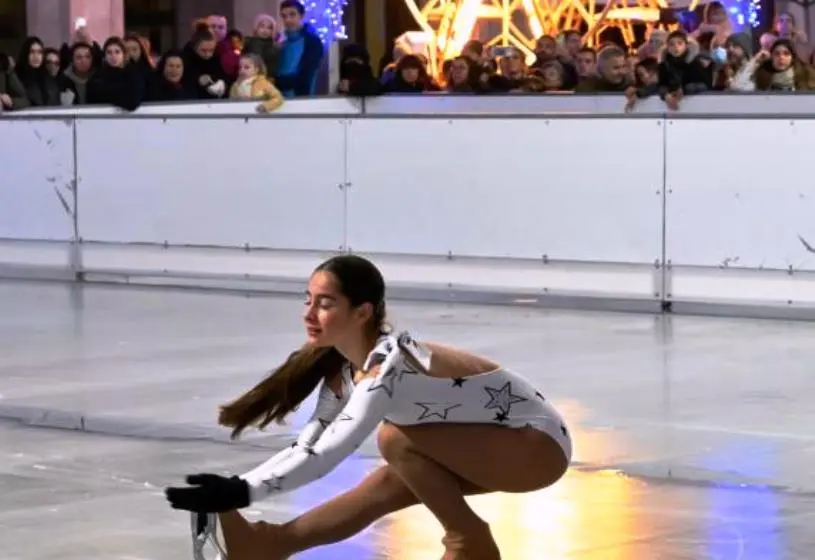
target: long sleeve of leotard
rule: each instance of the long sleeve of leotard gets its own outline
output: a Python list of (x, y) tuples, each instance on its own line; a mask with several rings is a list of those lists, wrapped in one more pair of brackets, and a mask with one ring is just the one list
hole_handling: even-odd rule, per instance
[[(385, 336), (380, 339), (366, 361), (364, 372), (377, 365), (379, 369), (375, 376), (363, 378), (354, 389), (349, 400), (313, 445), (298, 445), (289, 449), (286, 455), (276, 461), (276, 457), (250, 472), (250, 476), (244, 478), (249, 483), (252, 502), (277, 494), (294, 490), (326, 475), (361, 445), (375, 429), (391, 408), (395, 385), (405, 373), (417, 373), (406, 364), (402, 350), (405, 346), (394, 336)], [(413, 343), (408, 336), (407, 343)]]
[(292, 455), (297, 448), (308, 447), (313, 445), (339, 413), (349, 398), (347, 393), (338, 398), (324, 380), (318, 389), (318, 398), (314, 412), (300, 432), (296, 441), (290, 446), (280, 451), (267, 461), (240, 477), (248, 482), (252, 486), (258, 484), (269, 470)]

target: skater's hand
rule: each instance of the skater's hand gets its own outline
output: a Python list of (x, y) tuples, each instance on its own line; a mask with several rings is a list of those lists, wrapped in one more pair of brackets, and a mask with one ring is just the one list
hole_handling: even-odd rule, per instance
[(189, 475), (185, 481), (191, 486), (182, 488), (176, 487), (170, 487), (165, 490), (165, 495), (172, 508), (201, 513), (220, 513), (246, 507), (250, 504), (250, 493), (248, 483), (236, 476), (228, 478), (212, 474)]

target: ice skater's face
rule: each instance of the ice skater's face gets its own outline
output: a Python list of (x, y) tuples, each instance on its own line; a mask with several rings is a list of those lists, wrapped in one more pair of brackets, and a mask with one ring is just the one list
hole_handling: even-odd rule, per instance
[(364, 304), (355, 308), (341, 292), (339, 284), (334, 275), (326, 271), (318, 271), (312, 275), (308, 285), (303, 316), (308, 343), (321, 347), (336, 346), (344, 346), (349, 339), (361, 336), (371, 315), (372, 308), (371, 304)]

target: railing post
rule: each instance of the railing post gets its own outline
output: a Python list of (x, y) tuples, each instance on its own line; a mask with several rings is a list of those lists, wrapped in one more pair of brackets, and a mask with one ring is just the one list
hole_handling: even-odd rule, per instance
[(77, 118), (74, 114), (71, 118), (72, 142), (72, 177), (71, 181), (72, 201), (72, 237), (70, 247), (69, 263), (74, 275), (75, 280), (79, 282), (84, 280), (78, 211), (79, 207), (79, 176), (78, 143)]
[(660, 281), (659, 297), (663, 311), (669, 311), (670, 307), (669, 272), (668, 268), (667, 241), (668, 228), (667, 227), (667, 193), (668, 189), (667, 180), (667, 163), (668, 159), (667, 148), (668, 133), (667, 132), (668, 125), (667, 114), (661, 118), (660, 122), (662, 129), (662, 183), (659, 188), (661, 195), (661, 208), (660, 253), (659, 271)]

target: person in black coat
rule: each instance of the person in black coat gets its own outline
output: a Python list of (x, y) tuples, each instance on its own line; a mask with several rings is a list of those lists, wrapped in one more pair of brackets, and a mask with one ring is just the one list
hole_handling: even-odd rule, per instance
[(660, 94), (671, 109), (677, 109), (679, 101), (686, 95), (692, 95), (712, 89), (712, 76), (698, 56), (689, 48), (687, 36), (683, 31), (674, 31), (668, 35), (667, 45), (658, 69), (658, 81)]
[(141, 74), (128, 63), (125, 44), (119, 37), (112, 37), (104, 42), (104, 62), (101, 67), (92, 77), (87, 85), (87, 100), (88, 104), (112, 105), (130, 111), (136, 110), (143, 101), (145, 94), (145, 85)]
[(196, 32), (189, 43), (184, 47), (184, 82), (187, 87), (195, 90), (199, 99), (208, 100), (223, 98), (228, 94), (231, 84), (221, 64), (220, 59), (217, 55), (217, 43), (215, 37), (208, 31), (202, 30)]
[(83, 105), (87, 103), (87, 85), (96, 69), (94, 65), (97, 58), (94, 54), (94, 48), (89, 43), (75, 43), (70, 50), (71, 63), (57, 78), (61, 95), (62, 105)]
[(374, 76), (370, 61), (370, 54), (364, 46), (357, 44), (348, 44), (343, 47), (340, 64), (340, 82), (338, 86), (338, 93), (356, 96), (371, 96), (378, 95), (382, 89), (379, 82)]
[(198, 99), (198, 94), (196, 88), (192, 87), (184, 79), (185, 70), (184, 65), (183, 52), (179, 50), (172, 50), (167, 52), (161, 57), (156, 70), (150, 77), (148, 88), (147, 101), (154, 102), (172, 102)]
[(43, 42), (37, 37), (28, 37), (24, 42), (18, 55), (14, 72), (25, 89), (26, 96), (31, 106), (56, 106), (60, 105), (59, 87), (56, 79), (48, 72), (44, 63), (45, 49)]

